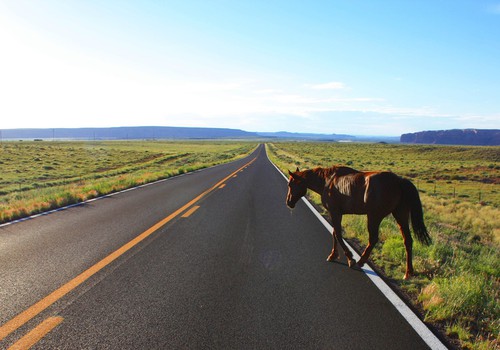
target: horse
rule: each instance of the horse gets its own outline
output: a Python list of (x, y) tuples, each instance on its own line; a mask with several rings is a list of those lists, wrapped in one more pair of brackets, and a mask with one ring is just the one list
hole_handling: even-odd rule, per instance
[(424, 223), (422, 206), (417, 188), (411, 181), (388, 171), (360, 171), (344, 166), (333, 166), (329, 168), (318, 167), (310, 170), (300, 171), (298, 167), (295, 172), (287, 171), (290, 175), (286, 200), (286, 204), (289, 208), (293, 209), (300, 198), (306, 195), (308, 188), (321, 196), (322, 205), (328, 210), (333, 226), (333, 248), (326, 261), (334, 261), (340, 258), (337, 249), (337, 242), (341, 246), (347, 259), (349, 267), (355, 267), (356, 263), (352, 253), (346, 245), (342, 237), (342, 215), (347, 214), (367, 215), (367, 226), (369, 234), (369, 242), (356, 265), (362, 267), (367, 261), (371, 252), (378, 241), (380, 223), (387, 216), (392, 213), (397, 222), (402, 235), (406, 252), (406, 271), (403, 279), (409, 279), (414, 273), (412, 261), (412, 250), (413, 240), (409, 226), (410, 216), (413, 230), (418, 241), (428, 246), (432, 241)]

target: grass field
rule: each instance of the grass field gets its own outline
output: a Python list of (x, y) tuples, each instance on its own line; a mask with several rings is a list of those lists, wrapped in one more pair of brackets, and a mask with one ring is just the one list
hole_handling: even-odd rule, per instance
[[(435, 323), (464, 348), (477, 349), (498, 349), (500, 324), (500, 197), (500, 147), (471, 147), (333, 143), (290, 143), (267, 143), (269, 157), (286, 173), (286, 169), (324, 167), (336, 164), (347, 165), (359, 170), (390, 170), (412, 180), (419, 189), (424, 209), (425, 220), (434, 242), (428, 247), (415, 243), (414, 248), (414, 263), (417, 276), (407, 281), (403, 281), (405, 254), (401, 236), (394, 220), (390, 218), (384, 219), (380, 231), (381, 241), (374, 250), (370, 258), (384, 274), (402, 289), (425, 316), (426, 321)], [(347, 239), (359, 246), (364, 247), (368, 239), (365, 216), (346, 215), (343, 224)], [(320, 207), (319, 196), (312, 193), (311, 200)]]
[(246, 142), (202, 142), (122, 141), (92, 142), (21, 142), (1, 142), (0, 147), (0, 223), (9, 221), (128, 188), (183, 173), (237, 159), (248, 154), (256, 147), (256, 143)]

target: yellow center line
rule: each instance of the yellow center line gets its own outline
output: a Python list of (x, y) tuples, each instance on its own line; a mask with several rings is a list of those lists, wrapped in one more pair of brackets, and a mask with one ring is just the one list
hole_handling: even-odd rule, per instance
[[(157, 223), (139, 235), (86, 270), (42, 299), (11, 319), (0, 327), (0, 341), (32, 319), (51, 305), (73, 290), (92, 276), (108, 265), (129, 250), (190, 207), (209, 193), (216, 189), (244, 167), (243, 166), (220, 181), (216, 184), (193, 199), (174, 212)], [(244, 166), (248, 166), (254, 162), (257, 158), (254, 158)]]
[(20, 339), (10, 347), (9, 346), (8, 350), (23, 350), (31, 348), (35, 344), (46, 335), (56, 327), (63, 322), (64, 318), (58, 316), (56, 317), (49, 317), (36, 327)]
[(187, 218), (188, 217), (196, 211), (200, 206), (194, 206), (191, 208), (180, 217), (185, 218)]

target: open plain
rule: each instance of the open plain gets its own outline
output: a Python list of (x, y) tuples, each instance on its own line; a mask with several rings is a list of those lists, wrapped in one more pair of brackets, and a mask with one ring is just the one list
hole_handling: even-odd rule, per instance
[[(427, 322), (434, 323), (461, 346), (480, 349), (497, 346), (499, 330), (500, 242), (499, 204), (500, 163), (498, 147), (413, 146), (404, 145), (336, 143), (275, 143), (266, 144), (269, 157), (284, 172), (289, 169), (344, 164), (360, 170), (390, 170), (412, 180), (418, 187), (424, 207), (425, 219), (434, 242), (429, 248), (416, 244), (414, 261), (417, 275), (409, 281), (403, 281), (404, 249), (397, 227), (392, 219), (384, 219), (381, 229), (381, 241), (374, 250), (371, 260), (377, 269), (391, 281), (422, 314)], [(245, 157), (258, 145), (253, 142), (162, 142), (158, 141), (68, 142), (4, 142), (1, 146), (0, 160), (2, 168), (0, 183), (1, 221), (7, 222), (61, 207), (108, 195), (126, 189)], [(343, 223), (348, 240), (362, 249), (368, 237), (363, 216), (346, 216)], [(284, 205), (284, 189), (276, 201), (276, 206)], [(311, 194), (310, 199), (322, 210), (317, 197)]]

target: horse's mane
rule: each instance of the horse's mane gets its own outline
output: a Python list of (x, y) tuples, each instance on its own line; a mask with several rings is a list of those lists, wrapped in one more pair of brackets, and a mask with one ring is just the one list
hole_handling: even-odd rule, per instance
[(334, 166), (327, 168), (318, 167), (311, 170), (311, 171), (319, 177), (325, 179), (327, 179), (333, 176), (337, 176), (337, 177), (355, 173), (359, 173), (359, 171), (349, 167), (343, 166), (334, 165)]

